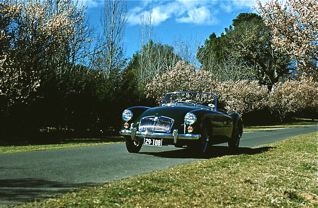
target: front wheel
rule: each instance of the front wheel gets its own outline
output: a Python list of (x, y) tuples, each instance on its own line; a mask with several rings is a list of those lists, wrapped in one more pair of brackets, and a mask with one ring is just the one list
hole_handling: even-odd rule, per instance
[(129, 153), (138, 153), (140, 150), (142, 146), (143, 142), (139, 139), (137, 138), (133, 140), (133, 139), (129, 137), (125, 137), (125, 141), (127, 150)]
[(210, 137), (204, 136), (200, 138), (197, 142), (197, 143), (190, 145), (189, 148), (190, 150), (200, 155), (201, 156), (206, 156), (208, 152), (209, 148), (209, 143), (210, 145), (209, 138)]
[(232, 138), (228, 141), (228, 146), (230, 151), (233, 152), (237, 152), (239, 147), (240, 140), (242, 135), (243, 130), (242, 129), (242, 123), (241, 125), (240, 121), (234, 129), (232, 134)]
[(209, 138), (210, 137), (206, 136), (201, 138), (199, 143), (198, 146), (198, 152), (203, 155), (206, 155), (208, 151), (209, 143)]

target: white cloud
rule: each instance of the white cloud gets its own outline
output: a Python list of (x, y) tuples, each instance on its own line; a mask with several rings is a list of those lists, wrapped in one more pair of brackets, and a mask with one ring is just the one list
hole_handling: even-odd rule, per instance
[[(142, 0), (139, 5), (133, 8), (128, 11), (128, 24), (135, 25), (142, 24), (142, 20), (147, 20), (151, 19), (151, 24), (158, 25), (170, 19), (172, 19), (179, 23), (200, 24), (210, 25), (218, 22), (217, 15), (216, 17), (217, 12), (230, 13), (237, 9), (248, 8), (253, 9), (257, 1), (258, 0)], [(267, 0), (260, 0), (265, 1)]]
[(151, 13), (152, 23), (155, 25), (160, 24), (162, 22), (166, 21), (170, 16), (170, 14), (160, 10), (162, 9), (160, 8), (156, 7), (158, 8), (154, 8)]
[(166, 3), (168, 4), (163, 4), (155, 6), (151, 8), (145, 7), (147, 8), (136, 7), (132, 9), (128, 12), (128, 23), (133, 24), (131, 25), (142, 24), (144, 20), (145, 21), (151, 21), (152, 26), (153, 25), (158, 25), (163, 22), (174, 16), (174, 15), (178, 13), (178, 8), (175, 3)]
[(230, 0), (233, 7), (236, 8), (250, 8), (254, 10), (257, 5), (257, 2), (260, 1), (262, 4), (269, 1), (269, 0)]
[(234, 8), (235, 7), (239, 7), (237, 8), (243, 7), (247, 7), (252, 8), (255, 4), (258, 1), (256, 0), (231, 0), (231, 2)]
[(206, 6), (210, 6), (218, 4), (218, 0), (176, 0), (176, 2), (177, 2), (184, 5), (184, 7), (190, 9), (196, 7)]
[(198, 7), (200, 8), (196, 8), (188, 10), (186, 15), (182, 17), (176, 19), (176, 21), (182, 23), (186, 23), (203, 24), (212, 24), (216, 23), (216, 21), (211, 12), (207, 7)]
[(150, 20), (150, 23), (153, 25), (157, 25), (165, 21), (170, 17), (167, 13), (161, 12), (160, 8), (153, 8), (153, 9), (149, 11), (133, 12), (128, 14), (128, 21), (129, 23), (134, 25), (137, 24), (142, 24), (145, 20), (147, 24)]
[(81, 5), (86, 6), (90, 8), (99, 6), (102, 2), (102, 0), (78, 0), (78, 3)]

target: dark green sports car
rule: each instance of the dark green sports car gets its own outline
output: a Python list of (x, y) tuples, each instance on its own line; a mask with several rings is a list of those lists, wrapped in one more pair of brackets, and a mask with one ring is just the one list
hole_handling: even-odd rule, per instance
[(174, 145), (177, 147), (187, 147), (204, 154), (207, 152), (209, 145), (228, 142), (229, 149), (233, 151), (238, 148), (243, 129), (243, 125), (242, 120), (239, 114), (234, 112), (228, 113), (218, 109), (217, 96), (211, 93), (191, 92), (180, 91), (168, 93), (163, 97), (161, 104), (157, 107), (136, 106), (125, 109), (122, 114), (123, 126), (120, 134), (125, 137), (126, 145), (128, 152), (136, 153), (140, 151), (142, 145), (156, 146), (169, 145)]

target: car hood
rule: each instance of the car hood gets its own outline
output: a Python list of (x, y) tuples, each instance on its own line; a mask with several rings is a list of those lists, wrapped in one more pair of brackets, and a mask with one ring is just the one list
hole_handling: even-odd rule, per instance
[(162, 107), (157, 107), (151, 108), (142, 113), (140, 117), (139, 116), (139, 120), (144, 117), (149, 116), (165, 116), (174, 119), (175, 123), (176, 125), (176, 123), (180, 124), (184, 122), (184, 117), (187, 112), (198, 109), (197, 107), (179, 106), (160, 106)]

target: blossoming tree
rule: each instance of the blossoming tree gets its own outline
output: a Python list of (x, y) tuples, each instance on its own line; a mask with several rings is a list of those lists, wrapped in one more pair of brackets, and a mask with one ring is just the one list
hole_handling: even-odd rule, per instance
[(298, 62), (299, 69), (307, 75), (309, 75), (318, 78), (318, 66), (317, 68), (318, 56), (318, 0), (287, 0), (283, 1), (275, 0), (270, 0), (264, 3), (259, 2), (257, 7), (260, 14), (264, 20), (266, 25), (271, 28), (273, 43), (276, 49), (287, 54)]

